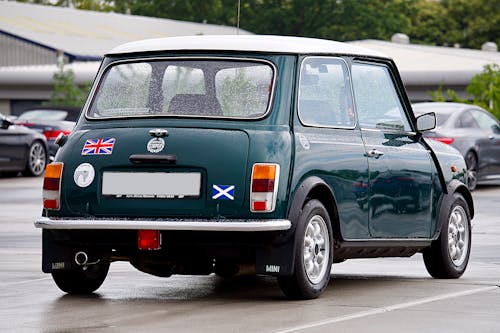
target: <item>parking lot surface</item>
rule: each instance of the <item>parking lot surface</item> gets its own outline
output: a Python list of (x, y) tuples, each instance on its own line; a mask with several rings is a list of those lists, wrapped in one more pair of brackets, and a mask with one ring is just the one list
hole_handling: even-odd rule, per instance
[(473, 221), (472, 253), (468, 269), (461, 279), (453, 280), (433, 280), (426, 271), (421, 257), (351, 260), (333, 266), (331, 285), (320, 299), (308, 301), (290, 301), (285, 299), (274, 278), (242, 276), (227, 280), (214, 276), (174, 276), (170, 278), (160, 278), (140, 273), (126, 263), (114, 263), (104, 284), (94, 295), (85, 297), (69, 296), (59, 291), (50, 276), (41, 272), (41, 231), (33, 226), (33, 221), (41, 214), (41, 178), (0, 178), (0, 298), (0, 332), (144, 332), (148, 331), (209, 332), (323, 332), (327, 331), (344, 332), (500, 332), (500, 221), (497, 214), (500, 203), (500, 186), (480, 186), (473, 194), (477, 213)]

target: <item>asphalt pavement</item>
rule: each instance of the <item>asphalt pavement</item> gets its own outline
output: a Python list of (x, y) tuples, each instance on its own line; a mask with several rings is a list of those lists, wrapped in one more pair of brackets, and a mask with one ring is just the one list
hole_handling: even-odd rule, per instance
[(454, 332), (500, 332), (500, 186), (482, 186), (473, 193), (476, 209), (476, 216), (473, 221), (472, 253), (468, 269), (462, 278), (454, 280), (433, 280), (426, 271), (420, 254), (410, 258), (362, 259), (348, 261), (333, 266), (331, 284), (321, 299), (306, 301), (290, 301), (284, 298), (275, 280), (269, 277), (240, 276), (227, 281), (214, 276), (174, 276), (170, 278), (158, 278), (137, 271), (127, 263), (113, 263), (106, 281), (96, 294), (86, 297), (65, 295), (55, 285), (50, 276), (41, 272), (41, 231), (33, 226), (33, 221), (41, 214), (41, 192), (42, 178), (0, 178), (0, 332), (284, 332)]

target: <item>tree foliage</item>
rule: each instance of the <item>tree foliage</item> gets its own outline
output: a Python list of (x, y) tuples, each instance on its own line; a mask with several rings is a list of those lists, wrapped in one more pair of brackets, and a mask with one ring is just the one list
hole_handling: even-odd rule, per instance
[(483, 71), (472, 78), (470, 84), (466, 87), (467, 93), (472, 97), (469, 99), (461, 99), (454, 90), (449, 89), (444, 93), (441, 85), (436, 91), (430, 92), (433, 100), (439, 102), (449, 101), (474, 104), (482, 107), (494, 114), (500, 120), (500, 67), (496, 64), (490, 64), (483, 67)]
[(74, 72), (70, 69), (64, 69), (64, 65), (61, 65), (59, 71), (55, 73), (53, 77), (54, 85), (54, 91), (51, 98), (47, 104), (53, 106), (67, 106), (82, 107), (84, 104), (90, 88), (90, 83), (86, 83), (80, 87), (74, 81)]
[[(394, 33), (401, 32), (410, 36), (412, 42), (437, 45), (452, 45), (457, 44), (469, 48), (480, 48), (484, 42), (493, 41), (500, 45), (500, 0), (307, 0), (241, 0), (240, 28), (260, 34), (275, 34), (327, 38), (341, 41), (365, 39), (389, 39)], [(23, 2), (70, 7), (88, 10), (105, 11), (206, 23), (234, 26), (237, 24), (237, 10), (238, 0), (192, 0), (188, 1), (170, 0), (18, 0)]]
[(494, 64), (485, 66), (482, 73), (476, 75), (472, 78), (471, 82), (467, 88), (467, 92), (474, 97), (474, 103), (487, 109), (494, 114), (500, 119), (500, 66)]

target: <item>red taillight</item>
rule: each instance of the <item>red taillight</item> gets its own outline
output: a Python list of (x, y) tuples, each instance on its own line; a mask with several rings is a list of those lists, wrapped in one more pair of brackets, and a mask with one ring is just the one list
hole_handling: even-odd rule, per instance
[(59, 162), (55, 162), (50, 164), (46, 167), (43, 185), (43, 205), (44, 209), (58, 210), (60, 207), (60, 191), (63, 163)]
[(138, 233), (138, 248), (141, 250), (159, 250), (161, 247), (161, 234), (159, 230), (139, 230)]
[(251, 186), (250, 203), (250, 210), (253, 212), (270, 212), (274, 211), (276, 203), (279, 175), (279, 165), (271, 163), (257, 163), (253, 165)]
[(448, 137), (429, 137), (429, 138), (443, 143), (448, 145), (453, 143), (454, 142), (454, 138)]
[(69, 135), (70, 133), (70, 131), (66, 130), (47, 130), (43, 132), (44, 136), (48, 139), (46, 140), (55, 140), (61, 133), (65, 135)]

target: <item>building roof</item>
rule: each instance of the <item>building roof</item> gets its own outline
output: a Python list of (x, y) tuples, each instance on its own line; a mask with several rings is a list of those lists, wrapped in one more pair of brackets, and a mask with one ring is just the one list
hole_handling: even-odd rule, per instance
[[(59, 7), (28, 4), (6, 1), (0, 1), (0, 33), (50, 49), (62, 51), (75, 60), (98, 60), (108, 51), (118, 45), (132, 41), (160, 37), (217, 34), (237, 34), (237, 29), (233, 27), (214, 25), (148, 17), (90, 11)], [(248, 34), (248, 32), (240, 30), (239, 34)]]
[(213, 50), (255, 52), (285, 53), (304, 54), (335, 54), (366, 55), (380, 57), (385, 57), (382, 53), (366, 48), (351, 44), (319, 39), (299, 37), (254, 35), (218, 35), (216, 36), (199, 36), (175, 37), (152, 39), (132, 42), (116, 47), (107, 53), (107, 55), (133, 53), (152, 51), (170, 51), (185, 50), (189, 51), (194, 50), (209, 51)]
[(486, 64), (495, 64), (500, 65), (500, 52), (485, 51), (450, 47), (445, 47), (410, 44), (403, 44), (377, 40), (361, 40), (350, 42), (350, 44), (360, 46), (384, 53), (393, 58), (399, 69), (406, 85), (425, 85), (430, 83), (448, 85), (459, 85), (468, 84), (473, 76), (481, 72)]

